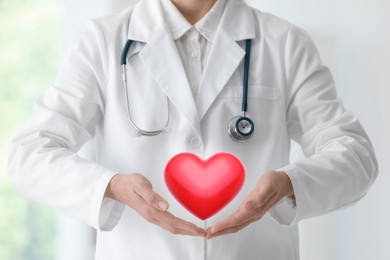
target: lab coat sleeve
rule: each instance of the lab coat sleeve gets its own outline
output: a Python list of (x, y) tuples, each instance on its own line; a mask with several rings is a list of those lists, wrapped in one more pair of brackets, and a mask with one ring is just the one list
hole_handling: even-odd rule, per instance
[(124, 206), (114, 201), (104, 198), (104, 193), (109, 182), (116, 173), (96, 163), (85, 160), (78, 156), (77, 152), (83, 144), (94, 136), (96, 127), (103, 119), (104, 107), (103, 87), (105, 83), (107, 52), (106, 42), (97, 22), (90, 22), (80, 41), (60, 70), (54, 83), (43, 96), (36, 101), (34, 113), (23, 128), (14, 139), (11, 146), (9, 162), (9, 172), (13, 181), (19, 190), (28, 197), (65, 213), (99, 230), (110, 230), (114, 227), (121, 215)]
[(324, 66), (312, 41), (306, 34), (296, 27), (290, 27), (285, 47), (286, 89), (286, 112), (288, 132), (292, 139), (301, 145), (305, 158), (278, 169), (287, 173), (292, 182), (295, 196), (295, 202), (290, 198), (281, 200), (269, 213), (278, 222), (285, 225), (292, 225), (303, 219), (316, 216), (352, 205), (365, 195), (377, 176), (377, 163), (373, 149), (368, 137), (357, 118), (350, 112), (344, 108), (343, 104), (337, 97), (334, 81), (328, 68)]

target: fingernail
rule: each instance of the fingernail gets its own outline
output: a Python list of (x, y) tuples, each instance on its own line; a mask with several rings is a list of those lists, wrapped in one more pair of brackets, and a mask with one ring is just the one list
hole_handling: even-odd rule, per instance
[(166, 210), (168, 207), (167, 203), (163, 201), (159, 201), (158, 203), (158, 207), (162, 210)]
[(245, 204), (245, 208), (246, 210), (250, 210), (254, 209), (254, 203), (253, 202), (249, 202)]

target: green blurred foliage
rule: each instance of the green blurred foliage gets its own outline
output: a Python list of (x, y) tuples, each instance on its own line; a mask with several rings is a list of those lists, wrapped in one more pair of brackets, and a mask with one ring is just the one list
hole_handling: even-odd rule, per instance
[(7, 163), (9, 144), (12, 138), (32, 113), (34, 100), (48, 88), (53, 80), (58, 66), (59, 58), (59, 33), (60, 23), (59, 2), (51, 0), (31, 0), (27, 1), (17, 0), (0, 0), (0, 260), (50, 260), (55, 259), (56, 245), (56, 215), (52, 210), (26, 199), (18, 193), (7, 176)]

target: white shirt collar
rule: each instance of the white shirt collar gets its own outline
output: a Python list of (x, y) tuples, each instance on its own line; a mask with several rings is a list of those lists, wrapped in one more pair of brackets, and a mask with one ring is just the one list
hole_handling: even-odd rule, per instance
[[(163, 15), (162, 1), (163, 2), (168, 0), (141, 0), (131, 11), (131, 17), (129, 23), (128, 34), (128, 38), (137, 41), (148, 43), (153, 37), (153, 36), (166, 30), (171, 31), (168, 27), (166, 19)], [(223, 14), (218, 26), (218, 30), (222, 30), (230, 36), (233, 40), (238, 41), (255, 38), (258, 30), (255, 26), (255, 22), (252, 9), (242, 0), (217, 0), (218, 7), (220, 3), (224, 7), (222, 12)], [(181, 34), (175, 33), (176, 37)], [(182, 16), (180, 12), (173, 6), (176, 10)], [(191, 26), (184, 18), (183, 19)], [(175, 25), (173, 29), (177, 28)], [(125, 16), (127, 13), (123, 13)]]
[(197, 22), (194, 26), (189, 23), (171, 1), (172, 0), (161, 0), (162, 4), (162, 9), (165, 22), (167, 26), (170, 30), (172, 34), (173, 39), (176, 40), (180, 38), (188, 31), (194, 27), (198, 30), (200, 34), (208, 40), (208, 41), (213, 42), (214, 37), (222, 17), (226, 4), (226, 0), (217, 0), (216, 2), (207, 14)]

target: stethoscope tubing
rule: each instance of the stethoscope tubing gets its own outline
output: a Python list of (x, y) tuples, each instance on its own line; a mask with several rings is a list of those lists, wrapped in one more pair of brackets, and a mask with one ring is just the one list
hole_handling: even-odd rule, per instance
[(242, 109), (243, 115), (245, 118), (246, 111), (247, 113), (248, 103), (248, 92), (249, 72), (250, 61), (251, 51), (251, 40), (249, 39), (247, 39), (245, 43), (246, 47), (245, 48), (246, 53), (245, 57), (244, 66), (243, 88), (243, 92)]
[[(242, 115), (233, 118), (229, 123), (228, 128), (228, 132), (229, 136), (231, 136), (233, 140), (240, 142), (244, 142), (250, 138), (254, 131), (254, 124), (252, 120), (248, 117), (246, 115), (248, 107), (248, 93), (249, 71), (251, 51), (251, 39), (247, 39), (245, 42), (245, 50), (246, 52), (244, 62), (243, 90), (242, 107)], [(167, 96), (166, 98), (168, 113), (166, 122), (163, 128), (159, 130), (151, 131), (147, 131), (140, 128), (135, 124), (131, 116), (131, 112), (130, 108), (127, 79), (127, 72), (126, 74), (127, 66), (127, 55), (130, 47), (134, 41), (129, 39), (126, 42), (122, 52), (120, 61), (122, 68), (122, 77), (125, 96), (126, 108), (130, 124), (137, 130), (140, 135), (149, 136), (155, 136), (161, 134), (168, 127), (170, 118), (169, 117), (169, 102)], [(249, 127), (249, 130), (242, 131), (239, 129)]]
[(128, 52), (130, 47), (134, 41), (129, 39), (126, 42), (121, 55), (121, 59), (120, 61), (122, 66), (125, 65), (127, 65), (127, 61), (126, 60)]
[(129, 121), (132, 126), (133, 127), (137, 130), (140, 135), (147, 136), (155, 136), (160, 134), (168, 127), (170, 119), (169, 114), (169, 102), (167, 97), (166, 96), (167, 110), (168, 110), (166, 122), (164, 126), (161, 130), (148, 131), (140, 128), (135, 124), (133, 119), (132, 119), (129, 101), (128, 87), (127, 80), (127, 72), (126, 74), (127, 66), (127, 60), (126, 62), (128, 52), (131, 45), (134, 41), (129, 39), (126, 43), (123, 49), (121, 57), (122, 74), (122, 78), (125, 95), (125, 99), (128, 118)]

